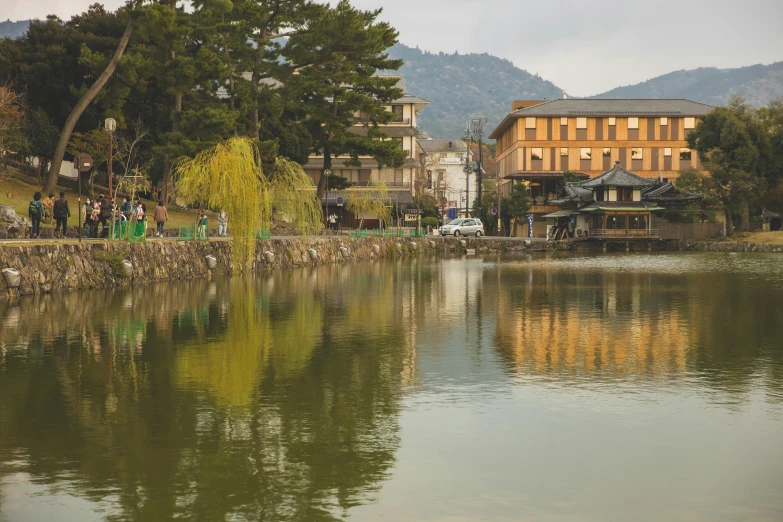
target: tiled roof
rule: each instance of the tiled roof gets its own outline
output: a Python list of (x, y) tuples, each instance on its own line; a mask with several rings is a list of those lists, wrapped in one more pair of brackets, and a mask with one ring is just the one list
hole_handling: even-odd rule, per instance
[(506, 117), (490, 135), (490, 139), (497, 139), (506, 128), (516, 119), (522, 117), (551, 116), (570, 117), (583, 116), (587, 117), (634, 116), (666, 117), (689, 116), (702, 116), (710, 112), (714, 107), (705, 104), (685, 99), (601, 99), (568, 98), (545, 101), (525, 108), (520, 108), (510, 113)]
[(601, 202), (594, 202), (579, 209), (580, 211), (587, 212), (598, 210), (634, 210), (643, 211), (664, 210), (660, 207), (654, 202), (644, 201), (637, 202), (625, 201), (613, 201), (611, 202), (603, 201)]
[(417, 142), (425, 152), (467, 152), (467, 145), (462, 141), (458, 139), (449, 140), (441, 139), (419, 139)]
[(714, 109), (709, 105), (685, 99), (593, 99), (569, 98), (552, 100), (529, 107), (516, 110), (511, 114), (523, 116), (574, 116), (578, 115), (591, 116), (702, 116)]
[[(560, 179), (564, 177), (564, 171), (517, 171), (503, 177), (503, 179), (522, 180), (531, 180), (547, 178)], [(586, 179), (590, 176), (583, 173), (575, 173), (578, 177)]]
[(572, 203), (585, 203), (593, 201), (593, 193), (591, 189), (581, 187), (574, 183), (570, 183), (566, 185), (564, 190), (565, 194), (559, 198), (550, 200), (550, 202), (556, 205), (560, 205)]
[(656, 187), (652, 187), (646, 190), (643, 189), (643, 198), (647, 200), (656, 201), (693, 201), (701, 199), (702, 195), (686, 192), (678, 189), (671, 183), (666, 183)]
[(645, 178), (637, 175), (623, 168), (619, 160), (612, 169), (594, 178), (579, 183), (578, 185), (585, 188), (591, 188), (601, 186), (638, 187), (647, 187), (657, 183), (657, 179)]

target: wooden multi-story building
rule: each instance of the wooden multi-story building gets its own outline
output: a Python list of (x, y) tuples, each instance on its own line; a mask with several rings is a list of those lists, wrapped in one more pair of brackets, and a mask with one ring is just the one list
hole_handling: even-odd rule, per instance
[(568, 171), (592, 178), (610, 170), (617, 161), (640, 176), (674, 181), (682, 169), (700, 166), (698, 155), (687, 147), (686, 136), (696, 125), (699, 119), (712, 110), (712, 106), (683, 99), (579, 99), (574, 98), (546, 101), (520, 101), (512, 103), (512, 111), (489, 136), (497, 141), (497, 167), (500, 178), (527, 182), (534, 205), (531, 210), (534, 220), (543, 222), (542, 216), (557, 209), (548, 201), (554, 199), (562, 187), (564, 173)]

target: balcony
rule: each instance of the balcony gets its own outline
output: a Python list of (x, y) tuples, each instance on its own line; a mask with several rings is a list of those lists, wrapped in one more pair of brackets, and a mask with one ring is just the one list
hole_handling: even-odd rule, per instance
[(660, 232), (656, 229), (591, 229), (589, 238), (606, 240), (617, 239), (660, 239)]
[[(385, 124), (378, 124), (382, 127), (386, 125), (411, 125), (411, 118), (396, 118)], [(373, 122), (369, 118), (363, 117), (355, 118), (355, 124), (367, 124)]]
[[(409, 189), (411, 185), (410, 182), (387, 181), (382, 183), (389, 189), (394, 190)], [(380, 182), (369, 180), (371, 181), (364, 180), (366, 181), (361, 181), (351, 182), (354, 184), (352, 186), (356, 188), (371, 188), (374, 186), (378, 186)]]

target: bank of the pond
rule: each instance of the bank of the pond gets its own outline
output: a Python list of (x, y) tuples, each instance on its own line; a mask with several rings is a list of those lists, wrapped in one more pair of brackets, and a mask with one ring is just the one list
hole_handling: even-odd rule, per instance
[[(43, 242), (35, 244), (0, 244), (0, 269), (11, 268), (19, 271), (19, 288), (10, 289), (5, 277), (0, 277), (0, 298), (9, 295), (29, 295), (60, 291), (101, 288), (151, 282), (200, 278), (214, 274), (231, 274), (240, 270), (233, 257), (231, 243), (222, 239), (204, 242), (164, 240), (144, 243), (91, 242)], [(362, 260), (395, 258), (407, 256), (457, 254), (473, 249), (479, 252), (501, 252), (526, 250), (530, 245), (520, 241), (497, 240), (489, 238), (476, 239), (382, 238), (313, 237), (309, 238), (276, 238), (257, 241), (256, 253), (252, 265), (252, 270), (267, 270)], [(130, 263), (130, 268), (124, 265), (125, 260)], [(543, 244), (538, 248), (548, 248)]]
[(752, 252), (767, 253), (783, 253), (783, 245), (778, 244), (758, 243), (752, 243), (728, 240), (714, 241), (674, 240), (676, 241), (667, 241), (662, 244), (664, 250), (677, 251), (718, 252), (741, 252), (748, 253)]

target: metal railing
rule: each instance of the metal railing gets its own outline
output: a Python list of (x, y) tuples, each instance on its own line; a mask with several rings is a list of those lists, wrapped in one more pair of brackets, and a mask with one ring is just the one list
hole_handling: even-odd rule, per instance
[(637, 238), (652, 238), (656, 239), (660, 238), (660, 232), (656, 229), (595, 229), (590, 231), (590, 237), (594, 238), (603, 239)]
[[(399, 124), (410, 125), (411, 122), (411, 118), (396, 118), (385, 124), (378, 124), (381, 126), (386, 125)], [(363, 117), (355, 118), (355, 123), (360, 124), (370, 123), (373, 121), (369, 118)]]

